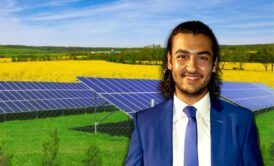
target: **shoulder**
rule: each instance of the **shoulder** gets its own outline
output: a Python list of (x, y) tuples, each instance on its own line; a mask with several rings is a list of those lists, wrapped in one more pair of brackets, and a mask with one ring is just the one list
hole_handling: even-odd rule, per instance
[(159, 112), (159, 110), (161, 110), (167, 103), (167, 101), (163, 101), (165, 102), (162, 102), (158, 104), (153, 107), (142, 110), (136, 113), (138, 116), (142, 116), (150, 114), (153, 114)]
[(219, 101), (221, 104), (223, 108), (222, 109), (222, 113), (223, 111), (224, 115), (236, 120), (243, 121), (241, 122), (248, 121), (253, 118), (253, 112), (250, 110), (235, 104), (228, 102), (224, 100), (219, 100)]
[(134, 116), (137, 121), (143, 123), (156, 121), (161, 114), (169, 113), (172, 112), (173, 106), (173, 100), (171, 99), (158, 104), (153, 107), (146, 109), (140, 111), (136, 113), (135, 114)]

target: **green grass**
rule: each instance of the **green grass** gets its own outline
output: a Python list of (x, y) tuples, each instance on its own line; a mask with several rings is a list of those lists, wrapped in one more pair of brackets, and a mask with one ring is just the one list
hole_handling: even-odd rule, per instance
[[(8, 146), (8, 152), (13, 155), (12, 161), (13, 165), (34, 166), (41, 165), (42, 149), (43, 151), (42, 145), (48, 138), (48, 133), (57, 127), (60, 139), (60, 142), (58, 158), (62, 165), (82, 165), (82, 161), (84, 160), (86, 151), (91, 144), (95, 143), (101, 148), (103, 159), (103, 165), (123, 165), (128, 146), (129, 138), (125, 136), (118, 136), (122, 133), (129, 130), (130, 125), (121, 124), (115, 127), (115, 124), (120, 124), (117, 122), (129, 120), (128, 116), (121, 112), (116, 112), (102, 122), (101, 130), (104, 129), (110, 129), (106, 131), (115, 131), (112, 133), (104, 133), (99, 131), (96, 135), (91, 131), (89, 132), (77, 131), (73, 129), (76, 128), (88, 126), (92, 126), (94, 123), (94, 115), (92, 114), (70, 115), (58, 117), (54, 117), (39, 119), (21, 120), (9, 121), (4, 123), (0, 123), (0, 142), (6, 142)], [(274, 144), (273, 138), (274, 128), (273, 122), (274, 118), (274, 110), (268, 112), (256, 115), (256, 122), (258, 129), (262, 154), (264, 159), (265, 165), (269, 166), (273, 165), (273, 153), (271, 156), (271, 144)], [(107, 111), (101, 113), (97, 113), (97, 118), (99, 119), (107, 115)], [(106, 125), (110, 123), (110, 127)]]
[(274, 118), (274, 110), (272, 110), (255, 116), (259, 136), (261, 152), (262, 152), (263, 160), (265, 164), (265, 166), (273, 166), (274, 164), (274, 138), (273, 140), (274, 134), (274, 122), (273, 124)]
[[(12, 161), (14, 165), (24, 165), (28, 166), (35, 165), (41, 165), (42, 147), (43, 143), (48, 139), (49, 132), (57, 127), (58, 130), (60, 141), (59, 159), (62, 165), (81, 165), (87, 149), (92, 143), (96, 143), (102, 151), (103, 161), (104, 165), (122, 165), (126, 154), (129, 138), (124, 136), (110, 136), (110, 135), (98, 132), (96, 135), (92, 132), (87, 132), (72, 130), (74, 128), (93, 125), (93, 114), (84, 114), (80, 115), (74, 115), (59, 117), (54, 117), (41, 119), (23, 120), (19, 120), (0, 123), (0, 142), (7, 142), (9, 153), (13, 155)], [(128, 117), (123, 113), (117, 112), (101, 123), (112, 123), (120, 121), (128, 120)], [(108, 113), (97, 113), (97, 117), (98, 119), (106, 115)]]

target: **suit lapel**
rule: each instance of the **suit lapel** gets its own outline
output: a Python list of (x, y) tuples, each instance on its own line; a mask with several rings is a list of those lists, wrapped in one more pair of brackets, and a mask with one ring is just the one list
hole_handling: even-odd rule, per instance
[[(159, 109), (159, 118), (158, 116), (159, 122), (158, 120), (159, 125), (158, 132), (160, 155), (160, 165), (172, 165), (173, 163), (173, 132), (172, 134), (173, 126), (173, 99), (169, 99), (171, 100), (166, 101), (164, 105)], [(220, 101), (213, 102), (211, 102), (210, 123), (211, 121), (211, 161), (212, 166), (219, 165), (223, 165), (222, 161), (224, 161), (225, 139), (225, 128), (227, 124), (226, 119), (222, 110), (223, 110), (223, 106)]]
[(224, 118), (223, 107), (220, 101), (216, 101), (215, 103), (211, 102), (210, 123), (211, 121), (211, 161), (213, 166), (217, 165), (221, 165), (224, 164), (220, 162), (224, 161), (225, 139), (225, 135), (226, 119)]
[(163, 165), (172, 165), (173, 153), (172, 155), (173, 147), (172, 143), (173, 135), (172, 131), (173, 125), (173, 100), (171, 99), (167, 101), (166, 102), (160, 109), (159, 112), (159, 119), (158, 124), (159, 122), (159, 126), (158, 130), (159, 130), (158, 134), (160, 150), (160, 158), (161, 162), (158, 164)]

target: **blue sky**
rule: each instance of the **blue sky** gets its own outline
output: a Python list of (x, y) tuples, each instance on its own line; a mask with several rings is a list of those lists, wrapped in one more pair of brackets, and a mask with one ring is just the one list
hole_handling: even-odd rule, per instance
[(171, 30), (178, 24), (184, 21), (191, 20), (200, 20), (209, 25), (213, 30), (218, 39), (220, 44), (249, 44), (274, 43), (274, 0), (167, 0), (108, 0), (104, 1), (96, 0), (0, 0), (0, 44), (44, 45), (51, 46), (72, 46), (95, 47), (142, 47), (147, 45), (158, 44), (165, 46), (167, 38)]

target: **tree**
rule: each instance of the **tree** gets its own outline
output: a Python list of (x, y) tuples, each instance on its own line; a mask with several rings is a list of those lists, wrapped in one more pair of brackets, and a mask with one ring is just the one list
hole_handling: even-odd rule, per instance
[(249, 61), (250, 55), (244, 47), (239, 47), (236, 52), (236, 55), (234, 59), (237, 63), (238, 61), (239, 67), (238, 69), (240, 70), (244, 70), (244, 63)]
[(17, 61), (17, 60), (15, 56), (12, 56), (12, 60), (10, 61), (15, 62)]
[(261, 48), (257, 51), (257, 55), (256, 53), (252, 58), (254, 62), (255, 61), (259, 63), (263, 63), (262, 64), (264, 67), (266, 72), (268, 70), (268, 66), (271, 62), (272, 64), (272, 72), (273, 70), (273, 54), (271, 54), (271, 50), (270, 52), (267, 48), (263, 47)]
[(227, 62), (231, 61), (232, 55), (231, 57), (231, 53), (225, 52), (226, 53), (222, 53), (220, 56), (220, 61), (221, 69), (223, 70)]
[(96, 144), (92, 144), (87, 150), (86, 155), (86, 157), (83, 161), (83, 165), (88, 166), (102, 166), (102, 157), (101, 152), (99, 148)]
[(60, 165), (60, 164), (57, 158), (58, 153), (59, 149), (59, 145), (60, 139), (58, 136), (58, 131), (56, 128), (52, 131), (50, 131), (49, 136), (49, 141), (48, 139), (45, 143), (44, 141), (43, 148), (42, 165), (45, 166), (56, 166)]
[(8, 155), (7, 148), (7, 143), (3, 142), (0, 144), (0, 165), (3, 166), (8, 166), (12, 165), (12, 162), (11, 161), (13, 156), (9, 154)]

